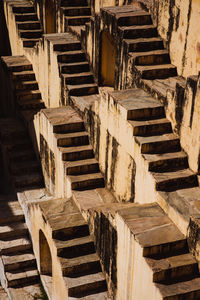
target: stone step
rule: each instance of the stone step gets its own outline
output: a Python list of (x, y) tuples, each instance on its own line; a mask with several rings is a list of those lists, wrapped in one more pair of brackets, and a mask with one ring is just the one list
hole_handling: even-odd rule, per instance
[(188, 168), (188, 162), (187, 155), (183, 152), (175, 152), (173, 153), (167, 153), (156, 155), (158, 154), (143, 154), (144, 159), (149, 162), (149, 171), (154, 172), (160, 172), (160, 173), (169, 171), (173, 171), (177, 170), (184, 169)]
[(157, 50), (146, 52), (142, 52), (134, 53), (134, 59), (135, 65), (152, 65), (156, 64), (160, 65), (165, 64), (170, 64), (170, 59), (168, 50), (164, 50), (166, 49), (162, 50)]
[(156, 50), (164, 50), (163, 40), (159, 37), (156, 37), (152, 38), (147, 38), (129, 39), (125, 39), (124, 42), (127, 48), (128, 52), (144, 52)]
[(60, 257), (68, 258), (69, 259), (86, 255), (90, 254), (95, 253), (95, 250), (93, 238), (89, 235), (87, 236), (71, 240), (65, 241), (58, 240), (54, 240), (54, 241), (56, 244), (57, 251), (57, 255)]
[(32, 267), (33, 268), (27, 268), (23, 269), (20, 271), (12, 271), (6, 272), (6, 276), (8, 281), (8, 287), (20, 287), (29, 284), (33, 285), (31, 284), (38, 282), (39, 282), (39, 274), (36, 268)]
[(39, 42), (39, 38), (37, 38), (33, 39), (35, 38), (31, 39), (32, 38), (27, 39), (24, 38), (22, 39), (23, 43), (23, 47), (31, 48), (35, 46), (37, 42), (38, 43)]
[(83, 96), (95, 94), (98, 94), (98, 85), (94, 83), (89, 84), (89, 83), (87, 84), (71, 85), (66, 85), (67, 89), (69, 92), (69, 96)]
[[(53, 225), (53, 230), (52, 235), (55, 240), (64, 241), (78, 239), (82, 237), (88, 237), (89, 235), (89, 229), (88, 225), (80, 214), (79, 213), (71, 216), (69, 222), (68, 221), (66, 226), (65, 222), (61, 220), (60, 224), (58, 224), (58, 221), (54, 227)], [(65, 218), (66, 221), (66, 216), (64, 215), (65, 216), (61, 218)]]
[(25, 14), (15, 14), (15, 18), (16, 22), (20, 22), (33, 21), (38, 21), (38, 18), (36, 13), (27, 13)]
[(68, 133), (62, 134), (55, 134), (55, 136), (57, 140), (57, 146), (60, 147), (70, 147), (75, 146), (88, 145), (89, 143), (89, 137), (87, 132), (85, 131), (83, 131), (81, 132)]
[(61, 71), (61, 73), (68, 74), (72, 74), (84, 72), (89, 72), (90, 70), (89, 63), (86, 61), (82, 62), (78, 62), (65, 64), (63, 63), (61, 64), (60, 62), (59, 67)]
[(146, 258), (146, 261), (152, 270), (153, 274), (153, 282), (171, 284), (182, 281), (183, 280), (190, 280), (198, 276), (199, 275), (198, 264), (198, 263), (194, 257), (190, 253), (186, 253), (186, 254), (179, 255), (161, 259), (158, 260), (154, 258)]
[(165, 153), (176, 152), (181, 150), (179, 138), (173, 134), (166, 134), (164, 135), (159, 136), (143, 137), (135, 137), (136, 142), (140, 145), (142, 154), (154, 154)]
[(24, 100), (19, 100), (17, 101), (18, 105), (21, 110), (28, 110), (33, 109), (33, 110), (37, 109), (41, 109), (45, 108), (45, 104), (44, 104), (43, 100), (39, 99), (24, 99), (26, 100), (22, 99)]
[(70, 63), (71, 61), (76, 62), (82, 62), (86, 60), (85, 52), (81, 50), (74, 50), (76, 51), (59, 52), (58, 51), (57, 59), (58, 57), (58, 62), (61, 63)]
[(93, 189), (97, 188), (104, 187), (104, 179), (101, 173), (100, 172), (98, 173), (86, 174), (74, 176), (70, 175), (69, 178), (71, 182), (71, 186), (72, 190), (82, 190)]
[(34, 8), (33, 6), (25, 5), (24, 6), (20, 5), (21, 6), (13, 6), (13, 13), (19, 14), (34, 13), (35, 11), (34, 12)]
[(77, 132), (85, 131), (84, 121), (83, 123), (83, 121), (79, 121), (75, 122), (71, 121), (73, 122), (61, 124), (55, 125), (53, 127), (53, 132), (56, 133), (62, 134), (66, 133), (70, 133)]
[[(81, 300), (95, 300), (93, 299), (98, 300), (109, 300), (112, 298), (108, 298), (108, 296), (107, 292), (101, 292), (97, 294), (88, 295), (82, 298), (82, 297), (78, 299)], [(72, 300), (74, 298), (70, 299)]]
[(5, 271), (8, 271), (21, 270), (25, 268), (32, 267), (36, 268), (36, 260), (34, 254), (30, 252), (25, 253), (10, 255), (3, 255), (2, 258), (4, 266)]
[(85, 15), (81, 16), (81, 15), (79, 16), (71, 16), (65, 17), (65, 20), (66, 26), (78, 26), (85, 25), (85, 23), (90, 22), (90, 16), (83, 16)]
[(185, 188), (189, 188), (198, 186), (198, 179), (196, 174), (189, 169), (184, 169), (182, 170), (178, 170), (173, 172), (157, 173), (153, 173), (153, 176), (155, 180), (156, 184), (156, 190), (161, 191), (172, 191)]
[(39, 162), (37, 160), (33, 160), (31, 161), (20, 161), (12, 162), (10, 166), (10, 170), (12, 175), (23, 175), (31, 173), (33, 173), (41, 171), (41, 168)]
[(14, 76), (13, 75), (12, 73), (13, 78), (13, 80), (15, 75), (17, 78), (17, 74), (18, 72), (20, 73), (25, 71), (25, 72), (29, 71), (29, 72), (33, 70), (32, 65), (28, 60), (24, 59), (23, 60), (24, 56), (18, 56), (18, 62), (14, 61), (13, 60), (12, 64), (6, 65), (9, 70), (14, 73)]
[(76, 7), (78, 6), (72, 7), (73, 6), (69, 7), (61, 7), (61, 8), (63, 11), (65, 16), (79, 16), (81, 15), (86, 16), (90, 16), (91, 14), (91, 10), (89, 6), (80, 6)]
[(16, 91), (16, 96), (18, 100), (28, 100), (41, 99), (41, 94), (39, 90), (33, 90), (29, 91)]
[(135, 12), (127, 12), (119, 14), (116, 17), (117, 21), (117, 25), (120, 26), (125, 26), (142, 25), (152, 25), (152, 21), (151, 14), (145, 11), (137, 11)]
[(147, 120), (151, 120), (165, 117), (165, 113), (164, 106), (160, 104), (157, 104), (152, 106), (139, 108), (138, 107), (133, 109), (128, 109), (127, 118), (127, 120), (133, 120), (138, 121)]
[(163, 65), (155, 65), (141, 66), (137, 66), (137, 69), (140, 73), (142, 78), (145, 79), (151, 79), (149, 80), (158, 79), (164, 79), (170, 77), (177, 76), (177, 70), (175, 66), (171, 64), (165, 64)]
[(4, 226), (9, 226), (10, 223), (12, 229), (12, 223), (21, 222), (23, 223), (24, 221), (24, 215), (21, 207), (18, 201), (11, 201), (1, 204), (0, 205), (0, 213), (1, 211), (0, 218), (0, 227), (1, 225), (3, 229)]
[(95, 273), (100, 272), (101, 272), (101, 268), (99, 258), (97, 254), (95, 253), (91, 253), (93, 254), (85, 255), (69, 259), (63, 258), (60, 257), (60, 261), (62, 266), (63, 274), (65, 276), (71, 277), (78, 276)]
[(35, 78), (35, 74), (32, 70), (32, 66), (31, 65), (31, 70), (22, 71), (14, 72), (12, 74), (13, 80), (16, 80), (17, 82), (20, 81), (33, 81), (37, 80)]
[(28, 39), (36, 39), (41, 37), (43, 33), (44, 32), (40, 29), (34, 29), (36, 30), (31, 29), (33, 30), (19, 30), (19, 31), (21, 38)]
[(8, 294), (7, 293), (1, 285), (0, 288), (0, 299), (3, 300), (9, 300)]
[(81, 50), (81, 45), (80, 41), (79, 41), (75, 39), (73, 41), (65, 43), (61, 42), (53, 45), (53, 49), (58, 52), (59, 51), (63, 52), (70, 51), (74, 51)]
[(74, 0), (73, 2), (70, 0), (61, 0), (61, 7), (65, 7), (63, 6), (67, 7), (82, 6), (88, 6), (88, 1), (86, 0)]
[(106, 281), (102, 273), (100, 272), (83, 276), (79, 277), (71, 278), (68, 277), (66, 281), (68, 285), (68, 292), (69, 296), (74, 297), (78, 297), (86, 296), (90, 294), (95, 294), (99, 292), (103, 292), (107, 290), (107, 286)]
[(43, 178), (39, 171), (34, 173), (31, 173), (24, 175), (13, 176), (15, 188), (17, 189), (33, 187), (34, 186), (38, 187), (42, 187), (43, 185)]
[(28, 237), (28, 236), (26, 237), (22, 237), (13, 239), (13, 238), (5, 240), (1, 240), (0, 243), (0, 254), (3, 255), (13, 254), (26, 252), (28, 250), (32, 249), (32, 246), (30, 241)]
[(66, 173), (68, 175), (75, 175), (96, 173), (99, 172), (99, 165), (96, 159), (92, 158), (92, 159), (81, 160), (79, 161), (69, 162), (65, 163)]
[(172, 284), (161, 284), (157, 283), (155, 284), (156, 286), (159, 290), (164, 300), (170, 300), (174, 299), (179, 300), (195, 300), (200, 299), (200, 278), (195, 278), (193, 279), (188, 281), (188, 280)]
[(118, 29), (120, 32), (120, 36), (124, 37), (122, 38), (124, 39), (128, 39), (145, 38), (155, 37), (158, 35), (157, 28), (156, 26), (152, 25), (140, 25), (138, 26), (119, 26)]
[(65, 83), (65, 84), (74, 85), (90, 83), (94, 83), (94, 77), (92, 72), (87, 72), (83, 73), (69, 74), (71, 75), (67, 74), (62, 75), (64, 79)]
[(129, 122), (133, 128), (133, 135), (136, 136), (153, 136), (170, 133), (172, 132), (171, 122), (165, 118), (161, 118), (163, 119), (158, 119), (142, 121), (132, 121), (130, 120)]
[(23, 236), (28, 234), (28, 230), (26, 224), (22, 222), (13, 222), (6, 225), (1, 225), (0, 228), (0, 240), (4, 240), (18, 237)]
[(18, 90), (37, 90), (39, 89), (37, 81), (21, 81), (17, 82), (16, 80), (15, 84), (15, 88)]
[(25, 22), (16, 22), (17, 25), (19, 30), (33, 30), (40, 29), (41, 27), (41, 25), (39, 21), (27, 21)]
[(9, 160), (14, 163), (17, 161), (29, 161), (33, 159), (35, 159), (35, 154), (32, 148), (28, 149), (24, 149), (22, 148), (20, 152), (18, 151), (16, 152), (12, 151), (8, 153), (9, 157)]
[(91, 145), (84, 145), (86, 146), (71, 147), (67, 148), (61, 147), (59, 149), (62, 153), (62, 160), (65, 161), (75, 161), (87, 159), (92, 158), (94, 158), (93, 147), (92, 149)]

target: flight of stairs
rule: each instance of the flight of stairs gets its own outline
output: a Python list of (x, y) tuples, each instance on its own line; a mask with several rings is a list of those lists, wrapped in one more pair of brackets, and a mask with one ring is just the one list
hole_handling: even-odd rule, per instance
[[(89, 142), (89, 136), (85, 129), (83, 120), (77, 114), (71, 107), (67, 107), (73, 117), (68, 122), (64, 123), (61, 117), (60, 125), (58, 121), (57, 124), (53, 126), (53, 131), (57, 141), (57, 145), (59, 150), (62, 154), (62, 159), (65, 165), (66, 173), (70, 181), (72, 190), (81, 190), (94, 189), (100, 187), (104, 187), (104, 180), (103, 176), (100, 172), (98, 163), (94, 157), (93, 149)], [(56, 108), (55, 110), (55, 116), (56, 114)]]
[(40, 21), (39, 21), (33, 5), (30, 1), (22, 1), (19, 3), (15, 3), (12, 7), (16, 22), (16, 25), (18, 29), (19, 35), (21, 38), (23, 42), (23, 46), (26, 47), (30, 48), (35, 46), (42, 37), (43, 32), (41, 26)]
[[(139, 98), (134, 107), (134, 101), (131, 109), (129, 110), (127, 119), (133, 128), (133, 133), (136, 143), (140, 146), (140, 150), (143, 157), (148, 163), (148, 168), (155, 180), (156, 190), (168, 192), (184, 188), (198, 187), (198, 183), (197, 174), (190, 170), (188, 166), (188, 161), (186, 153), (183, 152), (180, 145), (180, 140), (178, 136), (172, 133), (171, 123), (166, 118), (163, 105), (146, 94), (141, 90), (136, 90), (132, 93), (138, 93)], [(140, 104), (137, 103), (141, 100)]]
[(61, 75), (62, 87), (63, 90), (66, 90), (67, 95), (66, 95), (68, 102), (71, 96), (80, 97), (84, 96), (88, 96), (98, 94), (98, 86), (94, 81), (94, 77), (92, 72), (90, 71), (90, 67), (88, 62), (84, 51), (81, 47), (81, 43), (76, 37), (69, 33), (66, 42), (54, 44), (54, 49), (57, 53), (57, 57), (58, 61), (59, 71)]
[[(107, 286), (106, 281), (101, 269), (100, 261), (95, 249), (93, 238), (90, 234), (88, 225), (81, 215), (78, 211), (71, 214), (70, 217), (69, 225), (62, 228), (53, 230), (53, 236), (57, 249), (57, 254), (60, 259), (64, 278), (68, 287), (68, 296), (77, 299), (98, 299), (100, 300), (107, 299)], [(66, 214), (62, 217), (66, 218)]]
[(37, 159), (34, 151), (33, 146), (27, 131), (22, 121), (21, 120), (13, 119), (7, 118), (9, 119), (0, 119), (0, 141), (5, 153), (5, 157), (9, 175), (10, 175), (14, 191), (21, 191), (27, 189), (39, 188), (43, 187), (43, 177), (41, 172), (41, 168), (40, 164)]
[(65, 26), (64, 24), (65, 31), (69, 30), (69, 27), (76, 30), (80, 31), (86, 23), (90, 21), (91, 14), (91, 10), (87, 0), (76, 0), (72, 1), (68, 0), (61, 0), (61, 10), (64, 16), (64, 18)]
[[(189, 251), (186, 237), (182, 234), (173, 222), (167, 216), (157, 203), (151, 203), (147, 204), (142, 204), (123, 209), (118, 213), (123, 219), (124, 223), (129, 227), (129, 229), (134, 236), (135, 241), (142, 247), (142, 254), (145, 262), (148, 266), (148, 272), (144, 276), (151, 276), (152, 282), (159, 291), (159, 294), (156, 293), (157, 299), (170, 300), (195, 300), (200, 299), (200, 277), (198, 265), (198, 262)], [(135, 268), (137, 268), (138, 273), (143, 275), (142, 269), (140, 270), (136, 265)], [(144, 284), (139, 282), (139, 288), (144, 288)], [(146, 294), (145, 290), (140, 293)], [(148, 299), (153, 299), (150, 295)], [(149, 282), (149, 278), (147, 281), (143, 282)]]
[(16, 103), (14, 104), (19, 112), (23, 113), (28, 112), (37, 113), (40, 109), (45, 108), (44, 102), (43, 102), (35, 76), (32, 65), (25, 56), (6, 56), (2, 57), (3, 65), (11, 75), (11, 79), (13, 82), (15, 99)]
[(120, 15), (120, 8), (116, 17), (117, 31), (122, 41), (123, 39), (124, 54), (127, 58), (128, 55), (131, 56), (133, 64), (133, 70), (137, 75), (138, 79), (146, 79), (150, 80), (157, 79), (165, 79), (165, 78), (177, 76), (177, 71), (175, 66), (171, 64), (169, 55), (169, 51), (164, 48), (163, 40), (158, 34), (156, 26), (153, 25), (152, 18), (150, 13), (142, 9), (133, 11), (135, 7), (127, 6), (127, 11)]
[(3, 262), (5, 278), (7, 287), (18, 288), (23, 286), (32, 285), (39, 282), (39, 274), (37, 270), (36, 261), (33, 253), (32, 246), (29, 236), (27, 227), (25, 222), (23, 213), (19, 203), (15, 201), (9, 202), (1, 202), (0, 205), (0, 253), (2, 262)]

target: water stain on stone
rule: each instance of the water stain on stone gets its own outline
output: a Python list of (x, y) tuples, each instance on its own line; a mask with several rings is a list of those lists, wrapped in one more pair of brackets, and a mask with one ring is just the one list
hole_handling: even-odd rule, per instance
[(196, 47), (196, 51), (197, 55), (196, 60), (197, 63), (200, 63), (200, 42), (197, 42)]
[(179, 35), (179, 38), (180, 42), (183, 42), (183, 37), (181, 32)]

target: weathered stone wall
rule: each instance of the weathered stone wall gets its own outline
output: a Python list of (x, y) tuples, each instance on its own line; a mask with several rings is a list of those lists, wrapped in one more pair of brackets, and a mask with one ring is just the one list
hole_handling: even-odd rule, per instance
[(158, 25), (158, 29), (159, 33), (169, 47), (171, 59), (173, 64), (177, 66), (178, 74), (186, 77), (190, 75), (197, 75), (200, 68), (200, 29), (199, 25), (200, 9), (200, 2), (197, 0), (188, 0), (184, 1), (178, 0), (152, 0), (152, 6), (151, 10), (155, 24)]

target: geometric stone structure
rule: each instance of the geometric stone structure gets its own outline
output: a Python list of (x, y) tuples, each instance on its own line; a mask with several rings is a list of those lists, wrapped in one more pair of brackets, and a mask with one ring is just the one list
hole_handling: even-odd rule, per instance
[[(34, 1), (4, 0), (4, 9), (0, 6), (5, 31), (0, 33), (10, 41), (11, 56), (1, 56), (0, 67), (1, 96), (0, 107), (0, 164), (3, 171), (0, 184), (0, 225), (0, 278), (2, 287), (10, 299), (86, 299), (143, 300), (200, 299), (199, 252), (200, 202), (199, 171), (200, 144), (199, 135), (199, 40), (197, 26), (200, 6), (196, 1), (182, 4), (177, 0), (172, 2), (144, 0), (138, 1), (68, 1)], [(2, 299), (8, 298), (1, 289)]]

